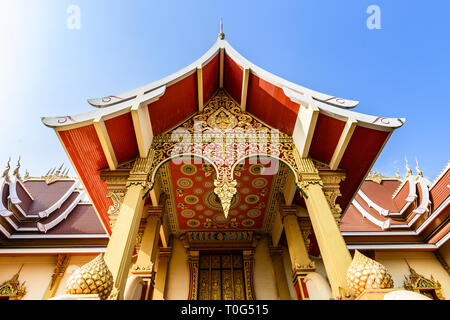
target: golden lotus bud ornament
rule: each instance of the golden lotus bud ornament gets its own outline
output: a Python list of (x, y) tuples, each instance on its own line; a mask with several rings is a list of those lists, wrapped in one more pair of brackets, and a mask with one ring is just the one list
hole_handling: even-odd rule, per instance
[(113, 285), (113, 276), (106, 264), (102, 254), (75, 271), (68, 280), (66, 286), (66, 294), (70, 294), (74, 295), (81, 294), (97, 294), (101, 300), (106, 300), (112, 291)]
[(347, 283), (354, 296), (358, 297), (366, 289), (382, 289), (393, 288), (393, 281), (391, 276), (383, 265), (363, 255), (359, 251), (355, 250), (354, 258), (347, 272)]

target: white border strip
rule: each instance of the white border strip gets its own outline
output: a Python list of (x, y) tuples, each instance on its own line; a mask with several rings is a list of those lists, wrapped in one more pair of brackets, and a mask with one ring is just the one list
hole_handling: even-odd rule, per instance
[(97, 247), (95, 248), (51, 248), (29, 249), (0, 249), (0, 255), (3, 254), (53, 254), (76, 253), (102, 253), (106, 252), (106, 247)]

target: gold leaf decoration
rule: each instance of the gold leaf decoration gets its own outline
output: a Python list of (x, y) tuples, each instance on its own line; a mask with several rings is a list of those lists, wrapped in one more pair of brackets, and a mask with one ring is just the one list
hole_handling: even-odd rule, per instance
[(77, 269), (70, 277), (67, 282), (66, 289), (66, 294), (97, 294), (101, 300), (106, 300), (112, 291), (113, 283), (113, 276), (106, 264), (103, 258), (103, 254), (100, 254), (97, 258)]
[(355, 250), (355, 254), (352, 262), (347, 272), (347, 282), (349, 287), (353, 294), (357, 297), (367, 289), (382, 289), (393, 288), (393, 281), (391, 276), (383, 265), (378, 262), (367, 257), (362, 254), (357, 250)]

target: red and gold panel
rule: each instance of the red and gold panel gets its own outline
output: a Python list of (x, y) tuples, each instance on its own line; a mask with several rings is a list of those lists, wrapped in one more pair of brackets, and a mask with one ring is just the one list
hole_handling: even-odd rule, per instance
[(172, 160), (169, 164), (172, 179), (173, 193), (179, 230), (235, 229), (249, 229), (256, 230), (262, 228), (274, 176), (278, 172), (270, 168), (277, 168), (277, 161), (267, 159), (262, 162), (257, 162), (253, 159), (239, 164), (233, 173), (238, 182), (236, 195), (234, 196), (228, 218), (224, 216), (221, 203), (214, 191), (215, 170), (209, 164), (184, 161), (186, 163), (176, 163)]

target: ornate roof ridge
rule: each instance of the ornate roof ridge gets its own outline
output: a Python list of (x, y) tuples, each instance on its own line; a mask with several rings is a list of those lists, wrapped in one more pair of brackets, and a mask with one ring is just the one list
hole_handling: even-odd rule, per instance
[(379, 117), (346, 110), (356, 107), (360, 102), (340, 98), (322, 93), (306, 88), (277, 76), (257, 66), (246, 59), (241, 55), (224, 39), (219, 38), (209, 50), (199, 59), (190, 65), (171, 75), (147, 85), (116, 95), (88, 100), (89, 104), (100, 109), (72, 116), (52, 117), (41, 117), (42, 122), (47, 126), (53, 128), (74, 125), (79, 126), (89, 124), (97, 118), (128, 111), (133, 106), (143, 102), (151, 103), (157, 100), (165, 94), (166, 87), (181, 80), (195, 72), (210, 61), (223, 50), (242, 67), (259, 77), (282, 89), (287, 97), (295, 103), (317, 106), (322, 112), (334, 118), (343, 119), (351, 118), (366, 126), (380, 130), (391, 130), (400, 127), (404, 124), (405, 119)]
[(433, 180), (430, 184), (429, 189), (431, 190), (436, 184), (445, 174), (450, 168), (450, 159), (445, 166), (441, 171)]

